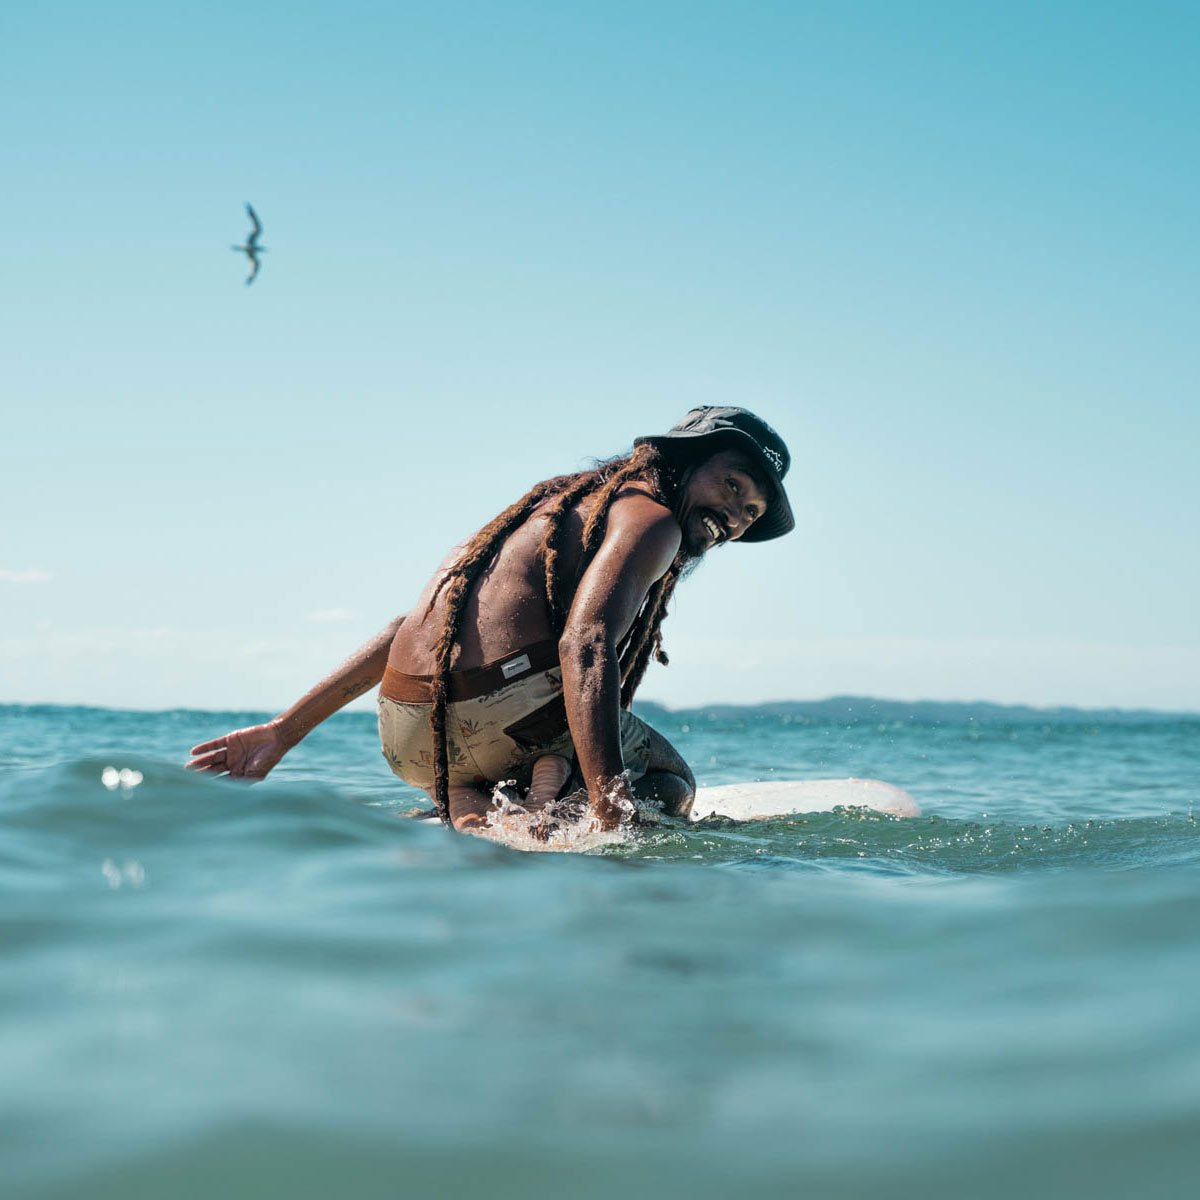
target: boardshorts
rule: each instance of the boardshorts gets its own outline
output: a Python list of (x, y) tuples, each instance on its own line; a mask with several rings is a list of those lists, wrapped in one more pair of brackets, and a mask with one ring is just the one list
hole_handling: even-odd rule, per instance
[[(513, 779), (525, 787), (535, 759), (552, 753), (572, 761), (575, 753), (567, 721), (556, 643), (544, 643), (482, 667), (449, 676), (446, 725), (449, 786), (486, 786)], [(382, 751), (393, 772), (411, 785), (431, 792), (434, 782), (434, 756), (430, 722), (429, 677), (404, 675), (387, 669), (378, 699), (378, 721)], [(650, 728), (628, 710), (620, 710), (620, 729), (623, 764), (631, 779), (640, 779), (649, 767)]]

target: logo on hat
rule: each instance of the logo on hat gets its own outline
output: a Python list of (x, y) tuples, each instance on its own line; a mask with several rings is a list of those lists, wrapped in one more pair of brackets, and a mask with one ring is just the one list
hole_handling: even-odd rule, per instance
[(756, 441), (756, 443), (763, 454), (771, 463), (774, 467), (776, 472), (782, 475), (783, 471), (783, 459), (781, 454), (776, 450)]

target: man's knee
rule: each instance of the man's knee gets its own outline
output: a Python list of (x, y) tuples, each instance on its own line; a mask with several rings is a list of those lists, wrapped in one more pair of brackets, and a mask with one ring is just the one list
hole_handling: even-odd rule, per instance
[(686, 817), (690, 812), (694, 798), (694, 786), (687, 780), (672, 771), (649, 771), (633, 785), (635, 792), (640, 800), (650, 803), (666, 815), (674, 817)]
[(689, 766), (669, 740), (651, 726), (643, 722), (647, 736), (646, 756), (647, 762), (647, 772), (666, 772), (678, 777), (693, 795), (696, 787), (694, 776)]

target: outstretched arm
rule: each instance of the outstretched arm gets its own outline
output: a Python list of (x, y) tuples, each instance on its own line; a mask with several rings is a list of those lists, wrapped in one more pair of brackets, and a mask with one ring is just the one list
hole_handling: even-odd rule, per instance
[(620, 738), (620, 671), (617, 647), (632, 625), (652, 585), (668, 571), (682, 540), (678, 524), (665, 507), (643, 495), (619, 498), (610, 509), (604, 542), (582, 577), (559, 644), (567, 716), (582, 775), (593, 810), (606, 830), (617, 827), (624, 805), (632, 800), (624, 780)]
[(396, 618), (381, 632), (361, 647), (338, 668), (287, 710), (269, 722), (241, 729), (193, 747), (187, 767), (193, 770), (255, 780), (263, 779), (283, 756), (314, 728), (354, 699), (378, 684), (382, 678), (392, 642), (404, 619), (402, 615)]

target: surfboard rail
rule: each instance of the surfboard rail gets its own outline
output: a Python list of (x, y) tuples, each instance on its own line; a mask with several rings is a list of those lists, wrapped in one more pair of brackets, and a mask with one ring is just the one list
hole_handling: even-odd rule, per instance
[(827, 812), (839, 807), (860, 807), (899, 817), (915, 817), (920, 815), (920, 806), (910, 794), (898, 787), (880, 780), (850, 778), (813, 780), (773, 780), (761, 782), (746, 782), (698, 788), (690, 815), (690, 820), (697, 821), (714, 814), (736, 820), (762, 820), (797, 814)]

